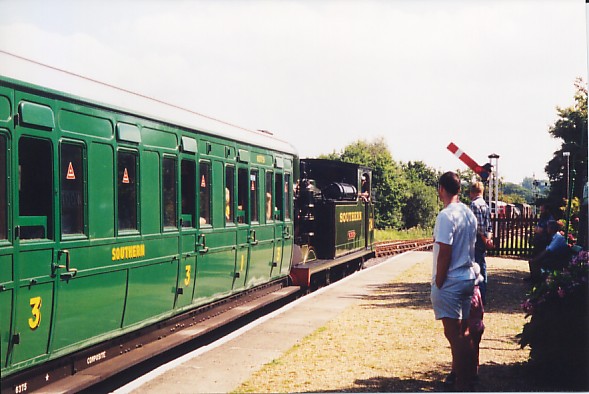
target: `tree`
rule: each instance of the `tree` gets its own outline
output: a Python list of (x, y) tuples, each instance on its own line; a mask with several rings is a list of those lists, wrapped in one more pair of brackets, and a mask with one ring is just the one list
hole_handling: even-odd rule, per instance
[(538, 180), (531, 177), (525, 177), (521, 184), (521, 186), (529, 192), (531, 196), (531, 200), (526, 197), (528, 203), (532, 204), (536, 203), (539, 198), (544, 198), (548, 195), (549, 189), (549, 180)]
[(424, 162), (420, 161), (413, 162), (409, 161), (408, 163), (402, 165), (407, 177), (412, 181), (419, 181), (423, 182), (426, 186), (437, 187), (438, 180), (441, 175), (442, 174), (432, 168), (428, 167)]
[(509, 203), (534, 203), (533, 189), (528, 189), (520, 185), (508, 182), (503, 183), (503, 195), (511, 197), (502, 199), (502, 201)]
[[(470, 205), (471, 200), (470, 199), (470, 185), (475, 181), (480, 179), (472, 169), (467, 169), (465, 170), (456, 170), (456, 173), (459, 178), (461, 182), (461, 188), (459, 196), (461, 202), (465, 203), (466, 205)], [(486, 183), (484, 193), (485, 199), (488, 192), (488, 183)]]
[(436, 170), (429, 167), (422, 161), (411, 162), (401, 165), (409, 182), (407, 198), (402, 208), (404, 227), (409, 229), (416, 226), (427, 227), (432, 227), (435, 222), (436, 216), (441, 206), (437, 194), (437, 185), (440, 174)]
[(438, 212), (441, 206), (435, 187), (429, 186), (420, 180), (416, 180), (409, 183), (409, 195), (401, 209), (403, 216), (404, 228), (410, 228), (418, 226), (428, 228), (433, 227)]
[(561, 148), (554, 153), (553, 157), (546, 166), (545, 170), (551, 183), (549, 198), (557, 207), (567, 195), (567, 157), (562, 152), (569, 152), (568, 161), (570, 172), (570, 180), (575, 183), (571, 197), (582, 197), (583, 184), (587, 181), (587, 154), (588, 150), (587, 137), (587, 89), (584, 81), (579, 77), (575, 82), (576, 91), (574, 97), (575, 102), (572, 106), (564, 108), (556, 107), (559, 118), (549, 129), (549, 133), (555, 138), (560, 138), (562, 142)]
[(522, 195), (518, 194), (500, 194), (499, 199), (500, 200), (506, 202), (504, 203), (518, 204), (522, 204), (527, 203), (527, 201)]

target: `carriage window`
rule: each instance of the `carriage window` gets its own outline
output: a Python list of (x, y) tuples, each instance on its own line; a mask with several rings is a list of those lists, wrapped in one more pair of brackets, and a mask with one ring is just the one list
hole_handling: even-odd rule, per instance
[(283, 190), (284, 192), (283, 178), (282, 174), (276, 174), (276, 198), (275, 198), (277, 205), (275, 215), (276, 220), (283, 220), (283, 211), (284, 195)]
[(181, 180), (182, 202), (182, 227), (195, 227), (194, 217), (195, 219), (195, 195), (196, 197), (195, 188), (195, 181), (196, 177), (195, 170), (195, 162), (190, 160), (183, 160), (181, 164)]
[(273, 172), (266, 172), (265, 181), (265, 210), (266, 220), (273, 220), (274, 216), (274, 206), (273, 183)]
[(234, 223), (235, 218), (233, 201), (234, 199), (234, 184), (235, 168), (228, 166), (225, 170), (225, 199), (224, 214), (226, 223)]
[(163, 189), (163, 218), (164, 227), (170, 227), (177, 228), (177, 196), (176, 187), (177, 183), (176, 178), (176, 159), (171, 157), (164, 157), (163, 162), (163, 183), (162, 181)]
[(249, 182), (248, 171), (244, 168), (240, 168), (238, 171), (238, 208), (237, 215), (238, 223), (244, 223), (248, 222), (248, 198)]
[(21, 138), (19, 142), (19, 207), (20, 239), (33, 239), (46, 238), (53, 239), (52, 226), (53, 221), (52, 210), (53, 203), (52, 194), (53, 175), (52, 170), (52, 150), (51, 143), (47, 140), (28, 138)]
[(211, 224), (211, 167), (210, 163), (201, 161), (199, 171), (200, 169), (200, 225)]
[(7, 159), (7, 145), (5, 136), (0, 135), (0, 240), (7, 239), (7, 169), (6, 165)]
[(250, 177), (250, 191), (251, 213), (251, 222), (259, 222), (258, 195), (259, 183), (258, 170), (251, 170)]
[(118, 230), (138, 230), (137, 219), (137, 158), (135, 153), (120, 151), (118, 153), (118, 170), (117, 174), (118, 190)]
[(78, 234), (84, 234), (84, 204), (85, 200), (84, 181), (85, 175), (83, 165), (83, 147), (80, 145), (66, 144), (61, 144), (61, 151), (60, 175), (61, 193), (61, 232), (63, 235)]
[(290, 220), (291, 218), (291, 208), (290, 201), (292, 200), (291, 193), (292, 193), (291, 176), (290, 174), (285, 174), (284, 191), (284, 216), (285, 220)]

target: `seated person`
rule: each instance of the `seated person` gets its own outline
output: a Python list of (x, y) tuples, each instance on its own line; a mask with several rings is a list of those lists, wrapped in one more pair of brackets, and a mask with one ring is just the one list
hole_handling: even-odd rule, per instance
[(547, 231), (547, 225), (548, 221), (554, 220), (554, 219), (546, 202), (542, 202), (539, 206), (540, 212), (540, 216), (537, 224), (534, 229), (534, 236), (532, 241), (534, 249), (533, 252), (533, 257), (544, 251), (546, 247), (550, 242), (550, 237)]
[(541, 279), (541, 270), (546, 269), (550, 270), (561, 269), (565, 267), (568, 261), (569, 253), (568, 245), (564, 237), (560, 232), (560, 225), (555, 220), (549, 220), (546, 227), (546, 230), (550, 240), (548, 246), (541, 252), (530, 260), (529, 261), (530, 273), (531, 275), (529, 280), (536, 281)]
[(361, 193), (359, 193), (360, 198), (365, 202), (371, 201), (370, 200), (369, 185), (368, 180), (368, 176), (364, 173), (361, 177)]
[(226, 222), (232, 222), (231, 202), (230, 193), (231, 195), (229, 188), (225, 188), (225, 214)]
[(267, 192), (265, 196), (265, 200), (266, 204), (265, 203), (266, 213), (266, 220), (270, 220), (273, 219), (272, 204), (272, 194)]

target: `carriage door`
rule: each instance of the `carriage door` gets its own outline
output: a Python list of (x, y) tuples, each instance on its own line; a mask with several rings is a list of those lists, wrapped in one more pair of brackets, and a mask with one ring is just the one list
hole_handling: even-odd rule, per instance
[(265, 171), (264, 194), (264, 212), (266, 227), (271, 231), (270, 235), (271, 239), (272, 248), (270, 277), (273, 278), (279, 276), (280, 270), (280, 264), (282, 257), (282, 224), (279, 220), (277, 195), (275, 191), (276, 186), (275, 181), (279, 177), (272, 170), (268, 169)]
[(270, 277), (272, 266), (274, 233), (274, 229), (273, 225), (266, 225), (262, 204), (264, 200), (261, 177), (263, 173), (260, 168), (252, 167), (249, 172), (249, 182), (250, 222), (250, 227), (248, 240), (250, 251), (250, 255), (246, 286), (255, 286), (267, 282)]
[[(248, 275), (248, 271), (250, 255), (250, 228), (249, 223), (250, 219), (249, 200), (249, 171), (247, 165), (240, 164), (238, 168), (237, 203), (236, 220), (237, 218), (236, 268), (235, 272), (236, 278), (234, 285), (234, 289), (241, 288), (245, 286)], [(243, 151), (240, 151), (240, 161), (244, 160)]]
[[(283, 179), (277, 187), (282, 187), (281, 197), (276, 197), (281, 199), (283, 223), (282, 236), (282, 261), (280, 271), (281, 275), (287, 275), (290, 271), (291, 260), (293, 248), (293, 243), (294, 225), (292, 219), (292, 209), (293, 195), (292, 174), (284, 172)], [(289, 165), (289, 167), (292, 171), (292, 162), (289, 160), (285, 160), (285, 164)]]
[(273, 261), (276, 263), (276, 268), (273, 268), (272, 275), (273, 278), (288, 274), (290, 265), (290, 255), (292, 248), (290, 228), (285, 220), (290, 218), (288, 200), (288, 189), (286, 188), (285, 177), (283, 173), (278, 169), (282, 168), (282, 159), (277, 159), (275, 179), (275, 189), (273, 212), (273, 219), (276, 224), (276, 232), (275, 237), (276, 241), (274, 259)]
[(196, 248), (197, 223), (196, 208), (196, 163), (195, 159), (196, 147), (196, 140), (190, 137), (182, 136), (182, 154), (180, 165), (180, 188), (181, 200), (180, 205), (181, 257), (180, 272), (178, 278), (176, 308), (181, 308), (191, 304), (195, 286), (196, 264), (197, 255)]
[(9, 204), (12, 177), (9, 177), (10, 171), (10, 157), (9, 153), (11, 144), (11, 134), (9, 130), (11, 118), (12, 91), (5, 90), (0, 87), (0, 368), (4, 369), (8, 351), (8, 347), (11, 334), (10, 326), (13, 307), (14, 285), (14, 276), (13, 272), (14, 262), (14, 250), (10, 241), (12, 240), (10, 229), (10, 215), (8, 209), (13, 204)]
[(65, 263), (65, 256), (59, 256), (55, 243), (55, 196), (54, 192), (57, 188), (54, 175), (56, 151), (51, 137), (55, 137), (53, 112), (50, 107), (36, 102), (21, 100), (18, 108), (19, 118), (15, 131), (16, 145), (12, 171), (14, 182), (13, 198), (15, 211), (14, 220), (15, 270), (16, 286), (15, 323), (13, 327), (11, 350), (11, 361), (13, 365), (44, 355), (48, 352), (53, 310), (55, 278), (59, 278), (59, 266)]

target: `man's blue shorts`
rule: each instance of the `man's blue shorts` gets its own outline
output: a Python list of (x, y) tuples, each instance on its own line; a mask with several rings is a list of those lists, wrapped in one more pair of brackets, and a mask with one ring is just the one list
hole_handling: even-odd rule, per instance
[(436, 320), (444, 318), (460, 319), (464, 320), (468, 319), (470, 312), (471, 299), (474, 291), (474, 279), (457, 279), (447, 278), (440, 290), (435, 284), (432, 284), (431, 293), (431, 299)]

